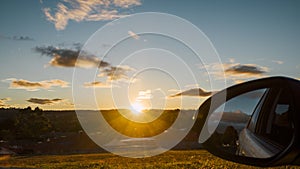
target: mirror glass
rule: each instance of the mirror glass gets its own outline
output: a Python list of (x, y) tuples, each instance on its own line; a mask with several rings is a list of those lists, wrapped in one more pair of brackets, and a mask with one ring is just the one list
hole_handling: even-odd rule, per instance
[(213, 133), (209, 140), (209, 144), (214, 147), (214, 149), (235, 155), (259, 158), (268, 158), (274, 156), (288, 146), (292, 138), (293, 130), (293, 125), (290, 116), (291, 98), (285, 93), (289, 93), (286, 89), (276, 88), (272, 89), (261, 89), (249, 92), (236, 96), (224, 103), (216, 109), (213, 112), (208, 119), (208, 130)]

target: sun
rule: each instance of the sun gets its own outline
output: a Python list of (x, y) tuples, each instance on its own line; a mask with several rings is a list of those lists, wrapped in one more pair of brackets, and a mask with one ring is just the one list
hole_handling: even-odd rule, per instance
[(132, 111), (134, 114), (138, 114), (142, 113), (142, 112), (145, 108), (142, 104), (138, 102), (134, 102), (131, 106), (132, 107)]

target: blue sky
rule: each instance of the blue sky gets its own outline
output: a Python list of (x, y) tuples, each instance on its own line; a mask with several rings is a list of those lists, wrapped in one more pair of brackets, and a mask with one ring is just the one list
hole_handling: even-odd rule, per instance
[[(222, 66), (226, 73), (226, 85), (228, 86), (248, 80), (263, 77), (281, 75), (292, 77), (298, 79), (300, 70), (299, 46), (300, 42), (300, 1), (202, 1), (194, 0), (188, 1), (168, 0), (164, 1), (154, 0), (130, 0), (122, 1), (118, 0), (112, 1), (99, 0), (97, 4), (84, 4), (93, 11), (86, 13), (86, 9), (80, 8), (84, 1), (58, 1), (43, 0), (39, 1), (26, 1), (9, 0), (1, 1), (0, 10), (1, 25), (0, 30), (0, 107), (17, 107), (38, 106), (45, 109), (74, 109), (72, 93), (72, 79), (75, 65), (66, 66), (56, 62), (55, 52), (48, 55), (37, 51), (37, 46), (44, 49), (51, 47), (62, 50), (76, 51), (76, 44), (83, 44), (100, 28), (111, 21), (125, 15), (143, 12), (156, 12), (172, 14), (187, 20), (204, 32), (216, 49), (223, 64), (205, 65), (209, 67)], [(135, 89), (132, 96), (123, 95), (118, 97), (121, 107), (125, 107), (132, 103), (140, 102), (146, 108), (156, 108), (155, 104), (160, 108), (177, 108), (181, 98), (165, 99), (161, 102), (153, 99), (155, 95), (160, 98), (164, 98), (172, 94), (195, 87), (199, 87), (207, 91), (221, 89), (211, 88), (210, 84), (197, 79), (196, 83), (184, 84), (184, 88), (177, 88), (172, 78), (161, 74), (157, 75), (152, 71), (153, 79), (152, 84), (135, 83)], [(82, 90), (92, 90), (97, 87), (98, 97), (103, 96), (106, 100), (99, 98), (100, 108), (114, 108), (113, 93), (111, 89), (104, 86), (110, 77), (108, 70), (112, 71), (114, 57), (106, 60), (112, 66), (101, 74), (97, 82), (92, 84), (87, 81)], [(183, 108), (196, 108), (206, 97), (183, 96), (187, 103)], [(126, 76), (133, 76), (138, 69), (139, 65), (144, 65), (142, 60), (132, 65), (128, 64), (121, 70), (131, 72)], [(63, 11), (58, 9), (60, 3), (66, 8), (66, 12), (61, 18), (55, 18)], [(93, 108), (88, 105), (83, 98), (82, 103), (77, 108), (88, 109)], [(196, 72), (200, 69), (199, 63), (195, 63), (192, 69)], [(154, 41), (157, 45), (164, 40), (159, 38)], [(177, 63), (170, 61), (170, 68)], [(165, 79), (165, 84), (158, 83)], [(159, 104), (165, 102), (164, 106)], [(68, 22), (63, 24), (63, 20)]]

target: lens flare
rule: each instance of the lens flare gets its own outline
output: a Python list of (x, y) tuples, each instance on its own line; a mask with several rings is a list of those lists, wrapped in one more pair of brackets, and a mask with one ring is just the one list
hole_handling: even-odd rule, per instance
[(142, 104), (138, 102), (134, 102), (131, 106), (132, 107), (132, 111), (134, 114), (138, 114), (142, 113), (142, 112), (145, 108)]

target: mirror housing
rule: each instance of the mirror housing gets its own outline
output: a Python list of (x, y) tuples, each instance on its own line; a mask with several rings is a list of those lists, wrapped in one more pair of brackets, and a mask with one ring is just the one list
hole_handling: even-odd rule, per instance
[[(297, 80), (285, 77), (268, 77), (270, 78), (265, 78), (251, 81), (236, 85), (223, 90), (215, 94), (205, 101), (200, 107), (198, 113), (198, 117), (195, 123), (193, 131), (199, 131), (197, 136), (201, 136), (202, 133), (209, 133), (211, 136), (202, 144), (204, 148), (213, 154), (224, 159), (231, 161), (248, 165), (261, 166), (273, 166), (293, 164), (296, 165), (300, 165), (300, 105), (298, 100), (300, 97), (300, 82)], [(208, 129), (208, 125), (207, 121), (209, 117), (216, 109), (227, 101), (231, 99), (244, 93), (250, 92), (255, 90), (267, 88), (282, 88), (284, 87), (289, 89), (289, 93), (283, 93), (290, 96), (295, 101), (292, 113), (291, 112), (293, 126), (293, 130), (292, 137), (287, 147), (286, 147), (278, 153), (270, 157), (266, 158), (259, 158), (242, 156), (226, 152), (219, 148), (215, 143), (211, 133)], [(226, 97), (226, 100), (222, 99), (225, 93)]]

